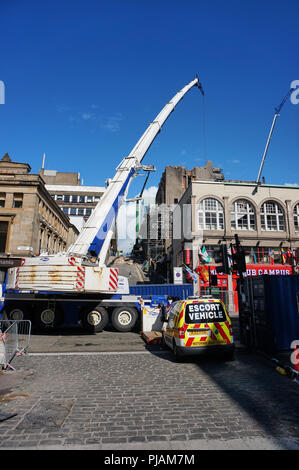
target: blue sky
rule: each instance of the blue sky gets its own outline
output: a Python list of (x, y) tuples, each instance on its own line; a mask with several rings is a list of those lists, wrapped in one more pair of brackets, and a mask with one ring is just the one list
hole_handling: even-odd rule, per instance
[[(165, 165), (201, 166), (208, 160), (221, 167), (227, 179), (255, 180), (276, 106), (281, 102), (293, 80), (299, 80), (299, 32), (298, 23), (299, 5), (297, 1), (222, 1), (164, 0), (148, 2), (138, 0), (80, 1), (0, 0), (0, 79), (5, 85), (5, 104), (0, 106), (0, 156), (8, 152), (13, 160), (30, 164), (35, 174), (41, 166), (43, 153), (46, 153), (45, 169), (80, 172), (85, 185), (103, 186), (106, 179), (113, 176), (117, 165), (130, 151), (146, 128), (172, 96), (198, 74), (205, 90), (205, 98), (195, 87), (188, 93), (165, 124), (144, 160), (155, 165), (158, 171), (151, 176), (148, 185), (157, 186)], [(267, 182), (272, 184), (299, 183), (299, 107), (288, 100), (283, 108), (274, 132), (263, 173)], [(144, 181), (139, 178), (132, 187), (133, 193), (138, 191)]]

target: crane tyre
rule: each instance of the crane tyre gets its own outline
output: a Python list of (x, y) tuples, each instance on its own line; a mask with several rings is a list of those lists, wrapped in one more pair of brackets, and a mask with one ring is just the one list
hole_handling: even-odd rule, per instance
[(4, 309), (9, 320), (26, 320), (30, 319), (30, 312), (28, 308), (29, 307), (24, 307), (24, 305), (20, 303), (8, 302)]
[(127, 332), (131, 331), (134, 327), (136, 323), (138, 316), (136, 309), (131, 307), (127, 307), (123, 306), (125, 307), (120, 307), (116, 308), (113, 310), (111, 319), (113, 327), (118, 331), (121, 332)]
[(109, 321), (109, 316), (107, 310), (103, 307), (98, 307), (92, 308), (88, 307), (90, 308), (84, 310), (81, 315), (82, 326), (87, 330), (92, 333), (97, 333), (103, 331), (107, 325)]
[(56, 304), (55, 307), (51, 307), (44, 303), (40, 304), (42, 305), (38, 305), (34, 314), (34, 326), (40, 329), (45, 329), (51, 327), (55, 327), (60, 325), (63, 323), (64, 319), (63, 311), (59, 304)]

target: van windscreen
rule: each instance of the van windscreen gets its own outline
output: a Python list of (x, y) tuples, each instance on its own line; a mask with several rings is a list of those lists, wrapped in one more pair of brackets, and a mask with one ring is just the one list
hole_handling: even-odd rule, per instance
[(197, 303), (187, 304), (185, 310), (185, 322), (190, 324), (193, 323), (206, 323), (221, 322), (226, 321), (226, 316), (222, 304), (217, 302), (199, 302)]

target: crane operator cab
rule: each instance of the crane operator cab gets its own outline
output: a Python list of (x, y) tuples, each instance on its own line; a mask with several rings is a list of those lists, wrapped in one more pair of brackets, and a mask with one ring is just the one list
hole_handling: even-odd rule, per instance
[(177, 360), (184, 355), (196, 355), (207, 352), (211, 353), (215, 353), (224, 359), (232, 360), (234, 356), (234, 343), (231, 320), (224, 304), (221, 300), (213, 298), (209, 296), (202, 296), (174, 302), (166, 313), (166, 325), (163, 330), (163, 341), (172, 350)]

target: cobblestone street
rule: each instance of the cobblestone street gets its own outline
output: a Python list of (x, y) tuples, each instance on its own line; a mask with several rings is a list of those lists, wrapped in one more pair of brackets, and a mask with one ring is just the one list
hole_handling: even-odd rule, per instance
[(272, 448), (287, 449), (299, 449), (299, 388), (297, 383), (279, 374), (262, 357), (237, 349), (236, 360), (232, 362), (222, 362), (213, 358), (189, 359), (177, 364), (169, 352), (163, 349), (156, 351), (138, 351), (127, 353), (32, 354), (15, 359), (16, 371), (2, 372), (0, 380), (8, 380), (8, 388), (0, 390), (0, 414), (17, 413), (14, 417), (0, 422), (0, 445), (1, 449), (92, 448), (139, 448), (189, 449), (203, 445), (207, 448), (227, 448), (228, 441), (231, 449), (238, 448), (238, 442), (259, 442), (263, 449), (263, 442), (271, 442)]

